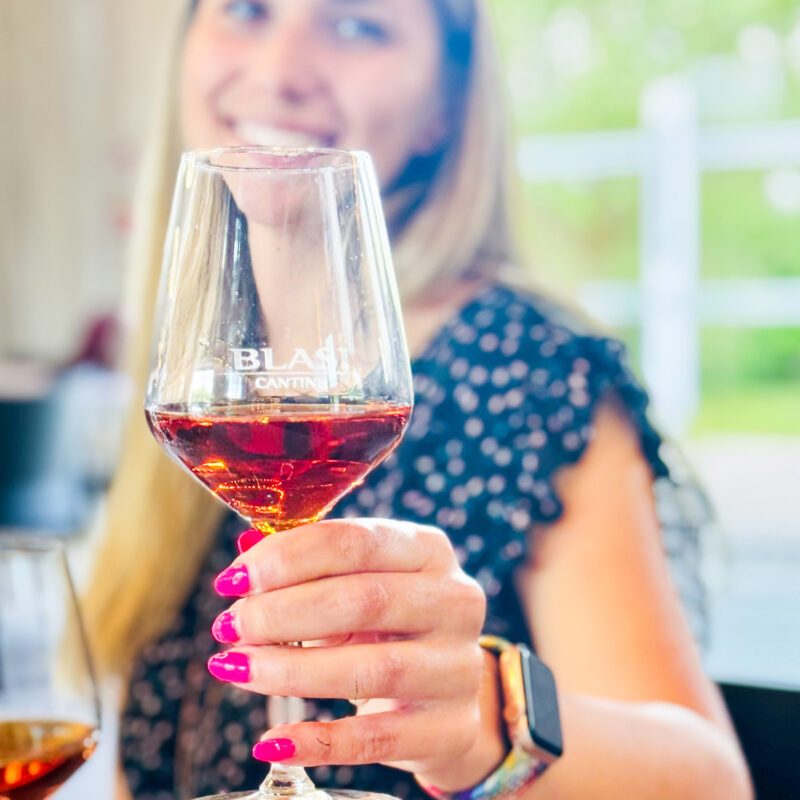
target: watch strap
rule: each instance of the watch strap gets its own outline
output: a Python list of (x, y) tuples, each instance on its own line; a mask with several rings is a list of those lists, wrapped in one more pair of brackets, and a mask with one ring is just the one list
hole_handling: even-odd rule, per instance
[(533, 657), (527, 649), (496, 636), (484, 635), (479, 639), (480, 646), (497, 655), (503, 717), (511, 744), (511, 749), (499, 766), (484, 780), (471, 788), (454, 792), (448, 792), (419, 781), (421, 788), (436, 800), (497, 800), (510, 797), (534, 782), (560, 754), (560, 744), (554, 753), (538, 746), (529, 728), (528, 704), (530, 700), (526, 692), (526, 681), (523, 671), (526, 666), (524, 656)]
[(513, 747), (497, 768), (484, 780), (471, 788), (454, 792), (447, 792), (436, 787), (419, 782), (422, 789), (435, 800), (499, 800), (510, 797), (534, 782), (545, 770), (548, 764), (533, 757), (518, 747)]

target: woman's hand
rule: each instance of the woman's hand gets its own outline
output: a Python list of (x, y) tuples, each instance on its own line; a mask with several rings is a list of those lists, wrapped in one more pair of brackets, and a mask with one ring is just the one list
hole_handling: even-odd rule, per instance
[[(274, 728), (253, 750), (256, 758), (301, 765), (384, 763), (407, 770), (444, 785), (460, 776), (464, 787), (481, 779), (502, 757), (503, 741), (498, 728), (494, 686), (492, 667), (477, 642), (485, 617), (485, 597), (478, 585), (461, 570), (446, 534), (431, 527), (381, 520), (336, 520), (309, 525), (265, 538), (234, 561), (217, 579), (216, 588), (221, 595), (242, 597), (213, 624), (216, 639), (235, 647), (210, 659), (209, 668), (214, 677), (266, 695), (365, 700), (357, 716), (330, 722), (306, 722)], [(314, 642), (317, 646), (297, 648), (280, 644), (292, 641)]]

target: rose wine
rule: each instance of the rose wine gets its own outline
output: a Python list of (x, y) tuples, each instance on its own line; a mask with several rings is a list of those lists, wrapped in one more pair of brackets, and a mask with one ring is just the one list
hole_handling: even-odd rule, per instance
[(90, 726), (74, 722), (28, 720), (24, 721), (0, 721), (0, 800), (42, 800), (52, 795), (93, 753), (97, 743), (96, 730)]
[(156, 439), (215, 494), (265, 534), (318, 520), (347, 492), (362, 481), (368, 472), (385, 458), (399, 441), (410, 414), (410, 406), (378, 405), (342, 405), (335, 408), (324, 405), (285, 405), (266, 410), (252, 405), (222, 406), (196, 416), (179, 407), (148, 409), (147, 418)]

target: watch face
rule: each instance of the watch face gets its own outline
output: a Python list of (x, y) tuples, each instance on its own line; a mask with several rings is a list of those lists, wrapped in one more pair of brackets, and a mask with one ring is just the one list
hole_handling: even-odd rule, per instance
[(551, 670), (535, 656), (523, 645), (519, 645), (523, 681), (525, 693), (528, 730), (533, 744), (553, 758), (561, 757), (563, 751), (563, 742), (555, 681)]

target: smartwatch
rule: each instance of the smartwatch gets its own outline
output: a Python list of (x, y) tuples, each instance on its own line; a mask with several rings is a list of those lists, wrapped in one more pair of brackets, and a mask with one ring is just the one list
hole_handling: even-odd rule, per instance
[(505, 800), (534, 782), (564, 752), (556, 686), (552, 671), (523, 644), (514, 644), (499, 637), (485, 635), (480, 637), (480, 645), (497, 656), (503, 717), (511, 749), (500, 765), (478, 785), (456, 792), (448, 792), (420, 782), (421, 787), (436, 800)]
[(503, 705), (503, 715), (511, 745), (549, 765), (563, 754), (563, 742), (556, 686), (552, 671), (523, 644), (513, 644), (499, 637), (481, 636), (480, 643), (482, 647), (496, 654), (498, 659)]

